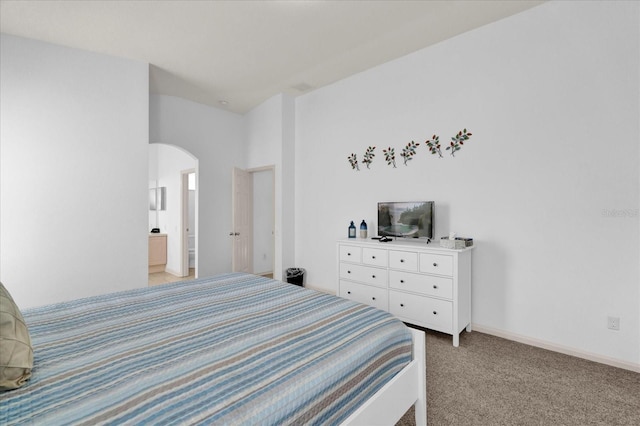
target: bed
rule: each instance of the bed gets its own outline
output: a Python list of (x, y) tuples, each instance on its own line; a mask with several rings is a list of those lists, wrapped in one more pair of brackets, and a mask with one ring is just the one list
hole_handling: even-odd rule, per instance
[(262, 277), (239, 273), (230, 274), (87, 298), (22, 311), (31, 335), (35, 360), (30, 381), (24, 387), (0, 393), (0, 424), (278, 424), (394, 424), (412, 404), (416, 407), (416, 425), (426, 424), (424, 333), (409, 328), (387, 313), (358, 303)]

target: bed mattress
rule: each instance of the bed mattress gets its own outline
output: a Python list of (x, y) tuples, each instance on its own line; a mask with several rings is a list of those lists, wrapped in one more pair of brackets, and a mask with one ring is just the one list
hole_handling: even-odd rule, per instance
[(218, 276), (77, 300), (23, 311), (31, 335), (35, 358), (32, 378), (25, 387), (0, 393), (0, 424), (338, 424), (411, 361), (411, 334), (405, 326), (386, 312), (333, 296), (253, 275), (234, 273)]

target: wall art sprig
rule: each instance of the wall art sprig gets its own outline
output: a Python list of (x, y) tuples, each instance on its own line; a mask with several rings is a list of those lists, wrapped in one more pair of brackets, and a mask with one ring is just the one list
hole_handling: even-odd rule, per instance
[(450, 144), (446, 149), (447, 150), (451, 149), (451, 155), (455, 157), (455, 152), (459, 151), (466, 140), (467, 141), (472, 134), (467, 132), (466, 128), (461, 131), (455, 136), (451, 138), (452, 140)]
[(404, 165), (406, 166), (408, 161), (412, 160), (412, 157), (416, 154), (416, 150), (419, 144), (413, 141), (411, 141), (404, 147), (400, 155), (403, 157), (404, 161)]
[(438, 154), (440, 158), (442, 158), (441, 145), (440, 146), (439, 136), (435, 135), (433, 135), (431, 139), (426, 141), (425, 144), (429, 147), (429, 151), (433, 154)]
[[(455, 158), (455, 154), (461, 150), (464, 145), (470, 138), (473, 134), (465, 128), (451, 137), (451, 140), (445, 150), (449, 151), (450, 155)], [(423, 143), (428, 147), (430, 154), (443, 158), (442, 147), (439, 136), (435, 134)], [(404, 165), (408, 165), (410, 160), (412, 160), (416, 154), (419, 144), (412, 140), (401, 150), (400, 155), (403, 159)], [(369, 170), (375, 156), (375, 146), (369, 146), (365, 151), (362, 162)], [(384, 157), (387, 164), (396, 168), (395, 148), (389, 147), (383, 150)], [(360, 170), (356, 154), (352, 153), (348, 158), (349, 163), (352, 169), (358, 171)]]
[(351, 165), (352, 169), (359, 171), (360, 170), (359, 167), (356, 154), (354, 153), (352, 153), (349, 157), (348, 155), (348, 160)]
[(385, 160), (387, 163), (387, 165), (393, 165), (393, 168), (396, 168), (395, 157), (395, 149), (390, 147), (385, 150), (383, 150), (383, 152), (385, 156)]
[(364, 155), (363, 163), (365, 163), (368, 169), (369, 169), (374, 157), (375, 157), (375, 153), (374, 152), (376, 147), (375, 146), (373, 147), (369, 146), (366, 151)]

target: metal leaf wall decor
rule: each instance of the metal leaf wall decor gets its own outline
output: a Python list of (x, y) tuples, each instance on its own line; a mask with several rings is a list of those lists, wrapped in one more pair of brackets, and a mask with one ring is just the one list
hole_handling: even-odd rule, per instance
[(426, 141), (425, 143), (429, 148), (431, 154), (438, 154), (441, 159), (442, 157), (441, 146), (439, 140), (439, 136), (435, 135), (433, 135), (431, 139)]
[(451, 155), (454, 156), (455, 152), (460, 150), (465, 141), (469, 139), (472, 134), (467, 132), (466, 128), (461, 131), (455, 136), (451, 138), (452, 140), (449, 147), (445, 148), (447, 150), (451, 149)]
[(387, 163), (387, 165), (393, 165), (394, 168), (396, 168), (395, 157), (395, 149), (390, 147), (384, 150), (383, 151), (383, 152), (385, 156), (385, 160)]
[(400, 155), (402, 156), (404, 160), (404, 164), (407, 165), (407, 162), (411, 160), (412, 158), (416, 153), (417, 148), (419, 144), (414, 142), (414, 141), (409, 142), (402, 151)]
[[(465, 143), (473, 135), (465, 128), (454, 135), (445, 150), (449, 151), (451, 156), (455, 158), (455, 153), (461, 150)], [(404, 165), (407, 165), (415, 157), (419, 144), (412, 140), (401, 150), (400, 155), (403, 159)], [(438, 135), (434, 134), (431, 138), (426, 140), (424, 143), (427, 147), (432, 155), (436, 155), (440, 158), (443, 158), (441, 147), (440, 138)], [(384, 157), (387, 164), (396, 168), (395, 148), (389, 147), (383, 150)], [(369, 146), (365, 151), (362, 162), (366, 165), (368, 170), (375, 156), (375, 146)], [(360, 170), (356, 154), (352, 153), (348, 158), (349, 163), (352, 169), (358, 171)]]
[(352, 169), (359, 171), (359, 168), (357, 158), (355, 153), (352, 153), (348, 158), (348, 160), (351, 165)]
[(364, 155), (364, 158), (363, 163), (365, 163), (368, 169), (369, 169), (375, 155), (374, 150), (375, 152), (375, 146), (373, 147), (369, 146), (366, 151)]

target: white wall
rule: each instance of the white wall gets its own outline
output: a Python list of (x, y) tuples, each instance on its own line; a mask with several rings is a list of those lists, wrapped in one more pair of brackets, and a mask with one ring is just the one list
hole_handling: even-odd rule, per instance
[(149, 139), (153, 143), (163, 143), (182, 147), (198, 159), (199, 169), (198, 183), (199, 187), (198, 226), (198, 276), (203, 277), (231, 271), (231, 240), (228, 234), (231, 229), (231, 175), (233, 166), (244, 167), (245, 158), (243, 116), (172, 96), (150, 95)]
[(0, 49), (0, 172), (0, 278), (22, 308), (147, 285), (147, 218), (148, 64), (63, 47), (2, 34)]
[(156, 174), (149, 177), (155, 179), (157, 187), (166, 187), (166, 202), (165, 209), (154, 212), (157, 216), (157, 226), (161, 232), (167, 234), (167, 262), (165, 270), (177, 276), (181, 276), (182, 255), (181, 250), (181, 221), (182, 201), (181, 197), (182, 185), (182, 171), (193, 169), (197, 169), (197, 160), (181, 149), (170, 145), (151, 143), (149, 147), (149, 156), (156, 161), (155, 167), (149, 166), (156, 170)]
[[(423, 199), (436, 201), (436, 235), (441, 236), (452, 230), (477, 241), (473, 256), (473, 324), (636, 365), (640, 364), (639, 186), (639, 4), (634, 2), (551, 2), (383, 65), (296, 99), (296, 264), (308, 270), (308, 285), (334, 292), (337, 282), (335, 239), (346, 237), (348, 222), (365, 220), (374, 229), (377, 201)], [(474, 136), (455, 157), (435, 158), (428, 154), (423, 142), (437, 132), (444, 141), (465, 126)], [(360, 160), (369, 144), (378, 147), (371, 170), (352, 171), (346, 157), (354, 151)], [(398, 152), (411, 140), (421, 143), (416, 158), (404, 167)], [(382, 149), (394, 146), (399, 160), (396, 170), (384, 163)], [(607, 315), (621, 317), (621, 331), (607, 330)]]
[(274, 278), (281, 279), (286, 268), (296, 266), (294, 256), (295, 251), (294, 230), (295, 223), (294, 216), (294, 206), (295, 194), (294, 183), (296, 163), (294, 159), (295, 147), (294, 143), (295, 135), (295, 106), (293, 98), (284, 94), (280, 94), (269, 99), (249, 112), (245, 116), (247, 152), (247, 168), (256, 168), (273, 165), (275, 174), (275, 245)]

